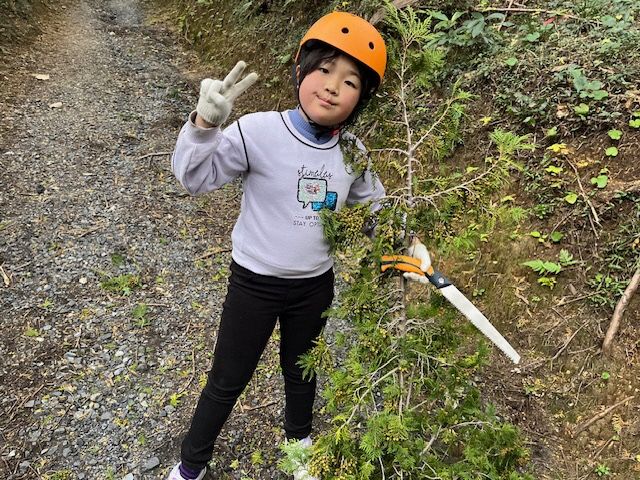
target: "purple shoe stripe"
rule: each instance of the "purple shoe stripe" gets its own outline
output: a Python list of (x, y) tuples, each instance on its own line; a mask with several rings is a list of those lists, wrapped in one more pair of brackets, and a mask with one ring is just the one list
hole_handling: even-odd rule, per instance
[(185, 480), (195, 480), (200, 474), (202, 470), (203, 469), (197, 470), (193, 470), (189, 468), (186, 467), (181, 463), (179, 467), (180, 473)]

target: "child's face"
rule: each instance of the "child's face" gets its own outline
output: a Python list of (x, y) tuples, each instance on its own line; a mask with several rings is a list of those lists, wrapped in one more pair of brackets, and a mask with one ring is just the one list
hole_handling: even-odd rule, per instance
[(352, 112), (359, 100), (362, 84), (358, 69), (354, 61), (342, 55), (324, 62), (316, 69), (308, 73), (303, 80), (299, 88), (299, 97), (304, 113), (315, 123), (328, 127), (337, 126), (346, 120)]

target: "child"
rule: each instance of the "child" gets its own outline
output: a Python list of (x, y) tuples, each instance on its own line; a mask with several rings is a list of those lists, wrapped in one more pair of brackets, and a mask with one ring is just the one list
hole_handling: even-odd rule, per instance
[(319, 217), (322, 208), (337, 210), (346, 205), (378, 201), (385, 195), (380, 181), (368, 171), (357, 173), (343, 160), (342, 147), (356, 138), (344, 131), (379, 86), (386, 66), (386, 49), (383, 39), (373, 26), (359, 17), (343, 12), (334, 12), (323, 17), (312, 26), (302, 40), (295, 61), (295, 79), (298, 108), (282, 112), (262, 112), (246, 115), (222, 130), (218, 127), (227, 120), (234, 100), (257, 80), (255, 72), (238, 81), (246, 65), (240, 61), (224, 80), (203, 79), (198, 106), (180, 132), (172, 161), (173, 171), (184, 187), (193, 195), (212, 191), (241, 176), (243, 192), (240, 214), (232, 233), (232, 261), (227, 295), (224, 302), (211, 371), (194, 413), (190, 428), (182, 444), (181, 461), (170, 473), (169, 480), (203, 479), (216, 439), (235, 403), (250, 379), (277, 321), (281, 329), (280, 360), (285, 382), (285, 431), (287, 438), (309, 446), (316, 381), (303, 377), (297, 362), (300, 356), (309, 350), (325, 325), (322, 314), (332, 303), (334, 287), (333, 263)]

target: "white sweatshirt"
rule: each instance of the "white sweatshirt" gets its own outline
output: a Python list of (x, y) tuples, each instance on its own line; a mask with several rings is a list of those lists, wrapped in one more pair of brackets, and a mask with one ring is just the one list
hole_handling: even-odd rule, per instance
[(243, 116), (222, 131), (218, 128), (204, 129), (194, 126), (195, 111), (179, 134), (172, 160), (173, 173), (191, 195), (213, 191), (241, 176), (243, 193), (240, 214), (232, 233), (232, 258), (240, 265), (256, 273), (283, 278), (305, 278), (320, 275), (332, 267), (333, 263), (318, 212), (323, 208), (338, 210), (344, 205), (377, 201), (384, 196), (384, 188), (378, 179), (368, 170), (358, 176), (343, 160), (341, 145), (349, 139), (355, 140), (359, 149), (365, 151), (360, 141), (349, 135), (336, 136), (324, 144), (316, 144), (306, 139), (293, 125), (286, 112), (261, 112)]

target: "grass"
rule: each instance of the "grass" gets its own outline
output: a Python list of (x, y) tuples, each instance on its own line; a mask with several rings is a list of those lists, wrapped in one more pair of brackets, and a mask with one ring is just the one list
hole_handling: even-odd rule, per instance
[(133, 290), (141, 287), (141, 283), (138, 275), (130, 274), (123, 274), (113, 277), (106, 278), (100, 282), (100, 285), (103, 290), (123, 296), (127, 296), (131, 294)]

